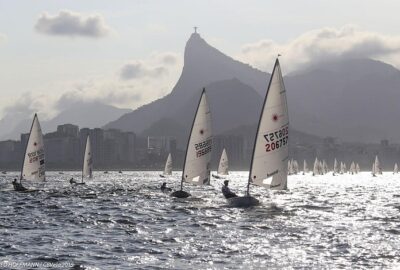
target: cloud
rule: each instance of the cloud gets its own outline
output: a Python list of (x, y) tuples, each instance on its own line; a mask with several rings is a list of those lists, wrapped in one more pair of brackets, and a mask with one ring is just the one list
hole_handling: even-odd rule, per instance
[(44, 13), (40, 16), (35, 25), (35, 29), (40, 33), (48, 35), (57, 36), (67, 36), (72, 37), (81, 36), (85, 37), (98, 38), (106, 36), (111, 33), (111, 28), (107, 26), (102, 16), (98, 14), (86, 15), (81, 14), (72, 12), (70, 11), (64, 10), (59, 12), (59, 14), (52, 16), (46, 13)]
[(121, 69), (120, 74), (120, 78), (124, 80), (136, 79), (146, 77), (153, 77), (153, 78), (157, 77), (162, 76), (166, 73), (167, 73), (167, 69), (161, 66), (155, 67), (149, 67), (141, 61), (135, 61), (124, 65)]
[[(341, 28), (323, 28), (307, 32), (288, 42), (280, 44), (272, 40), (265, 39), (257, 42), (244, 45), (240, 53), (237, 57), (242, 61), (247, 62), (263, 70), (270, 70), (278, 53), (283, 55), (282, 60), (288, 65), (285, 65), (285, 71), (289, 71), (297, 69), (304, 65), (307, 65), (342, 57), (361, 58), (368, 58), (381, 59), (391, 55), (395, 55), (400, 53), (400, 36), (389, 36), (372, 32), (364, 31), (353, 25), (347, 25)], [(396, 58), (399, 60), (400, 65), (400, 58)]]
[(134, 80), (146, 78), (159, 78), (168, 75), (171, 69), (178, 67), (181, 61), (180, 55), (170, 52), (165, 52), (163, 53), (155, 53), (151, 55), (150, 59), (145, 61), (139, 60), (135, 60), (128, 63), (122, 66), (119, 73), (120, 79), (125, 80)]

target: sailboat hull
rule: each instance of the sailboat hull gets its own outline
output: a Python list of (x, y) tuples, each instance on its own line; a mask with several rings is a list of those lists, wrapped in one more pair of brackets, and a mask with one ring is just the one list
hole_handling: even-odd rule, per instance
[(241, 197), (234, 197), (227, 199), (228, 204), (232, 207), (250, 207), (259, 205), (260, 203), (257, 199), (251, 196), (245, 196)]
[(187, 192), (182, 190), (177, 190), (179, 191), (175, 191), (169, 195), (176, 198), (187, 198), (191, 196), (191, 194)]

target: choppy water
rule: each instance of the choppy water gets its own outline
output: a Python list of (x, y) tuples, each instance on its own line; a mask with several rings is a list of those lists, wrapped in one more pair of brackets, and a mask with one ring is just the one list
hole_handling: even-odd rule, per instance
[[(63, 175), (48, 172), (48, 182), (43, 192), (24, 194), (10, 191), (12, 185), (5, 185), (6, 181), (10, 182), (15, 173), (9, 173), (0, 183), (0, 263), (15, 264), (15, 268), (25, 268), (18, 263), (40, 263), (44, 267), (45, 263), (64, 269), (211, 269), (308, 268), (319, 269), (400, 268), (400, 175), (393, 176), (390, 172), (373, 179), (369, 173), (339, 176), (289, 176), (289, 192), (268, 192), (261, 188), (253, 188), (253, 194), (264, 202), (261, 206), (248, 209), (228, 208), (220, 192), (222, 180), (214, 180), (212, 186), (202, 187), (184, 186), (195, 198), (188, 200), (174, 199), (158, 191), (161, 180), (156, 172), (95, 173), (95, 179), (84, 186), (71, 187), (67, 181), (72, 174), (79, 179), (79, 173), (67, 173)], [(230, 177), (233, 191), (244, 192), (247, 172), (234, 172)], [(176, 174), (166, 181), (177, 188), (180, 174)]]

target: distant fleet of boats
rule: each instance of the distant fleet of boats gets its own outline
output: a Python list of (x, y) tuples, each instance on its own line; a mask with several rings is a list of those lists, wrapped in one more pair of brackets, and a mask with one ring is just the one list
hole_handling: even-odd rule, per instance
[[(252, 184), (274, 190), (287, 190), (287, 176), (300, 173), (300, 169), (297, 161), (289, 158), (288, 146), (289, 140), (289, 123), (286, 93), (279, 60), (276, 59), (259, 118), (254, 144), (245, 195), (226, 199), (231, 206), (249, 206), (256, 205), (260, 202), (250, 194)], [(179, 190), (172, 192), (171, 196), (179, 198), (186, 198), (191, 196), (189, 192), (184, 190), (184, 184), (201, 185), (210, 185), (210, 180), (212, 145), (213, 136), (211, 125), (211, 113), (206, 94), (207, 90), (203, 89), (195, 112), (187, 145)], [(37, 115), (35, 114), (33, 120), (23, 158), (19, 183), (36, 182), (42, 183), (46, 180), (45, 175), (45, 157), (43, 136)], [(82, 168), (81, 185), (85, 178), (93, 178), (93, 162), (90, 138), (88, 134), (86, 142)], [(355, 174), (360, 172), (359, 163), (351, 162), (348, 172), (344, 162), (334, 159), (332, 171), (333, 175), (348, 173)], [(228, 179), (229, 164), (227, 151), (223, 148), (217, 172), (213, 177), (217, 179)], [(330, 172), (326, 161), (315, 158), (312, 170), (312, 175), (323, 175)], [(172, 175), (172, 157), (169, 153), (163, 173), (159, 177), (164, 178)], [(377, 155), (372, 165), (371, 174), (375, 176), (383, 172)], [(303, 174), (309, 173), (307, 161), (303, 160)], [(394, 173), (398, 173), (398, 165), (394, 164)]]

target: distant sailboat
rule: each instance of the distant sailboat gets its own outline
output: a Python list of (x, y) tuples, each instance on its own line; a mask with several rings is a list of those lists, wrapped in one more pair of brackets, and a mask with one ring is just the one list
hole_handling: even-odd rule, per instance
[(186, 198), (191, 195), (187, 192), (183, 191), (183, 181), (197, 185), (204, 185), (210, 183), (210, 167), (212, 148), (211, 112), (210, 111), (206, 96), (205, 89), (203, 88), (191, 129), (190, 135), (188, 140), (181, 181), (180, 190), (173, 192), (170, 196), (181, 198)]
[(358, 163), (356, 163), (356, 173), (358, 174), (360, 171), (360, 167)]
[(22, 183), (22, 180), (29, 181), (36, 181), (45, 182), (45, 157), (43, 137), (40, 125), (37, 114), (35, 114), (30, 131), (28, 140), (26, 145), (25, 152), (22, 165), (20, 179), (20, 183)]
[(289, 121), (285, 87), (283, 81), (279, 60), (277, 58), (274, 67), (264, 101), (258, 124), (251, 162), (247, 187), (247, 194), (243, 197), (234, 197), (227, 200), (233, 206), (240, 207), (256, 205), (260, 202), (250, 195), (250, 184), (261, 186), (275, 190), (283, 190), (287, 189), (288, 150)]
[(160, 177), (164, 178), (169, 175), (172, 175), (172, 158), (171, 153), (169, 153), (165, 164), (165, 168), (164, 169), (163, 174), (160, 174)]
[(382, 171), (380, 162), (378, 157), (376, 154), (374, 165), (375, 163), (375, 174), (382, 174)]
[(313, 168), (313, 176), (315, 176), (319, 174), (319, 162), (317, 157), (316, 157)]
[(304, 176), (307, 172), (308, 174), (308, 168), (306, 160), (304, 160), (303, 163), (303, 174)]
[(83, 162), (82, 175), (81, 184), (84, 184), (84, 178), (86, 177), (90, 179), (92, 178), (93, 166), (93, 161), (91, 147), (90, 136), (88, 135), (87, 137), (85, 149)]
[(292, 173), (292, 164), (290, 158), (288, 161), (288, 175), (291, 175)]
[(356, 173), (356, 169), (354, 161), (353, 161), (350, 166), (349, 174), (350, 173), (351, 174), (355, 174)]
[(394, 168), (393, 174), (397, 174), (398, 172), (398, 167), (397, 163), (395, 163)]
[(338, 163), (335, 157), (334, 161), (333, 174), (334, 177), (337, 173), (339, 173)]
[(224, 148), (221, 155), (219, 164), (217, 172), (217, 175), (213, 175), (213, 176), (218, 179), (223, 177), (220, 176), (224, 176), (228, 175), (229, 163), (227, 154), (225, 148)]

